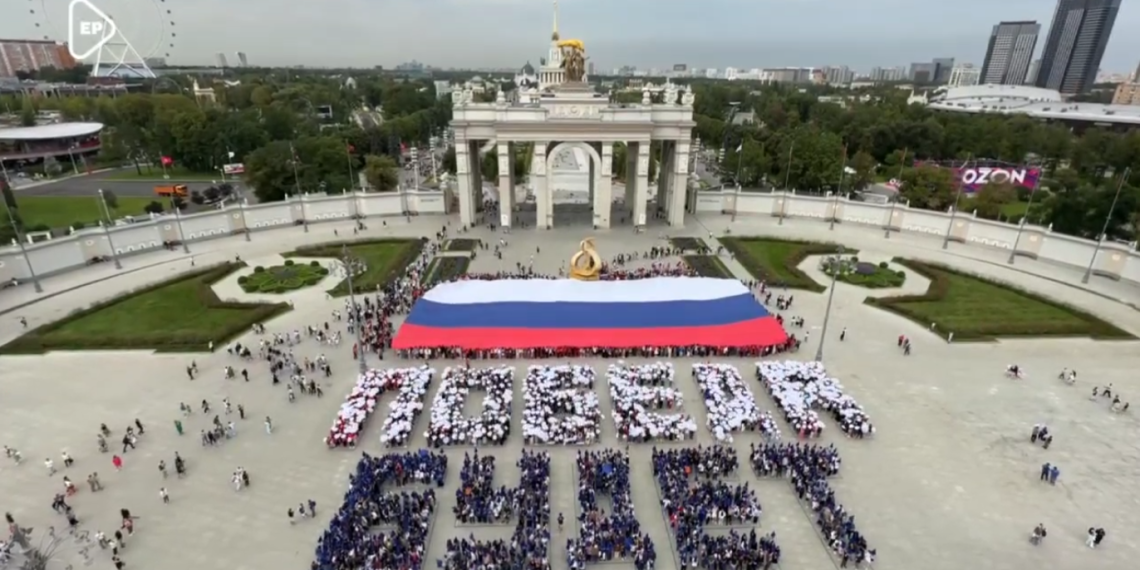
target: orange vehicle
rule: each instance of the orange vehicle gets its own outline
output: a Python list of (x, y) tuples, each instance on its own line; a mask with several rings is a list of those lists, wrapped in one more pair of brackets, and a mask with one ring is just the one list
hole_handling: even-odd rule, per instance
[(186, 185), (168, 185), (164, 186), (157, 186), (153, 189), (156, 195), (164, 197), (174, 197), (185, 198), (188, 194), (188, 189)]

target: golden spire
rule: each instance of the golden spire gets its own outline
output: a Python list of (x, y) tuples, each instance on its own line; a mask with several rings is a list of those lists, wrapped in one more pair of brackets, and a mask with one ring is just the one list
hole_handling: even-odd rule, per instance
[(552, 41), (558, 41), (560, 38), (558, 30), (558, 0), (553, 0), (553, 10), (554, 14), (553, 21), (553, 26)]

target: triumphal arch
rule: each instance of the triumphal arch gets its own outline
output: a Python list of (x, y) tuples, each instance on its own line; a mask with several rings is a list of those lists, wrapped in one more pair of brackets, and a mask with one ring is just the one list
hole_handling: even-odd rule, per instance
[[(564, 81), (541, 90), (536, 86), (522, 86), (509, 96), (500, 90), (492, 103), (476, 103), (471, 87), (452, 92), (457, 174), (456, 188), (462, 224), (471, 225), (484, 198), (480, 153), (496, 152), (498, 157), (498, 224), (509, 229), (516, 205), (514, 170), (519, 147), (532, 153), (529, 184), (533, 191), (537, 228), (548, 229), (554, 225), (553, 167), (556, 157), (566, 149), (578, 149), (577, 155), (589, 158), (589, 201), (593, 209), (593, 227), (610, 228), (613, 199), (612, 162), (615, 142), (626, 143), (626, 172), (624, 201), (634, 225), (644, 226), (650, 217), (664, 217), (672, 226), (683, 226), (690, 157), (690, 144), (694, 95), (690, 90), (668, 84), (656, 98), (645, 90), (640, 104), (619, 104), (594, 90), (585, 80), (581, 42), (566, 39), (562, 50)], [(649, 172), (651, 141), (659, 149), (655, 212), (647, 212), (650, 192)]]

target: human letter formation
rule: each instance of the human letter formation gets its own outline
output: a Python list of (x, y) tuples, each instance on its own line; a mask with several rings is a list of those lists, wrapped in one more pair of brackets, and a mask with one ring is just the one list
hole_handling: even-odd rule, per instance
[(855, 517), (849, 513), (837, 502), (834, 490), (828, 485), (828, 478), (838, 474), (841, 461), (837, 451), (833, 445), (826, 446), (801, 444), (766, 443), (751, 446), (750, 461), (756, 474), (763, 477), (778, 477), (790, 481), (800, 501), (813, 511), (814, 522), (827, 544), (845, 567), (851, 562), (858, 564), (865, 562), (873, 564), (876, 551), (868, 546), (866, 539), (855, 526)]
[(733, 442), (732, 433), (743, 431), (758, 431), (771, 438), (779, 438), (779, 430), (770, 412), (761, 413), (756, 404), (753, 394), (744, 381), (739, 372), (734, 366), (723, 364), (695, 364), (691, 370), (702, 392), (702, 396), (707, 410), (707, 425), (718, 442), (729, 443)]
[(540, 444), (555, 444), (588, 445), (596, 442), (600, 435), (601, 414), (599, 400), (594, 390), (596, 375), (592, 368), (579, 365), (541, 366), (529, 366), (524, 385), (524, 410), (522, 424), (524, 442), (529, 445)]
[[(448, 368), (444, 371), (440, 387), (432, 405), (429, 428), (425, 435), (431, 447), (438, 447), (452, 445), (502, 445), (510, 435), (511, 417), (511, 406), (513, 394), (513, 367), (501, 366), (489, 368)], [(465, 417), (462, 410), (473, 393), (483, 392), (483, 402), (481, 414), (476, 417)]]
[(850, 437), (863, 438), (871, 435), (876, 431), (870, 419), (855, 399), (845, 393), (842, 384), (837, 380), (827, 375), (822, 363), (815, 362), (783, 361), (757, 362), (757, 377), (780, 407), (788, 423), (803, 437), (818, 437), (825, 427), (815, 409), (822, 409), (830, 413), (844, 434)]
[(634, 442), (644, 442), (654, 440), (680, 441), (694, 438), (698, 425), (690, 415), (682, 413), (662, 414), (663, 410), (683, 410), (683, 399), (681, 391), (674, 386), (674, 368), (672, 362), (658, 362), (652, 364), (633, 366), (621, 364), (610, 365), (607, 372), (607, 378), (613, 403), (613, 418), (619, 440)]
[[(358, 464), (343, 502), (316, 547), (315, 570), (356, 570), (360, 568), (400, 568), (422, 570), (437, 507), (436, 488), (444, 486), (448, 459), (443, 453), (421, 450), (375, 457), (365, 454)], [(680, 567), (725, 570), (770, 568), (781, 560), (774, 533), (758, 533), (762, 511), (758, 496), (748, 485), (722, 481), (736, 476), (740, 462), (733, 448), (715, 446), (652, 451), (652, 473), (660, 492), (662, 513), (671, 530)], [(549, 570), (551, 458), (547, 452), (524, 452), (516, 463), (521, 473), (517, 488), (494, 484), (495, 458), (477, 453), (465, 454), (454, 511), (459, 525), (514, 525), (510, 539), (478, 540), (472, 536), (447, 540), (445, 556), (434, 563), (441, 570)], [(653, 570), (657, 556), (656, 548), (634, 511), (630, 488), (633, 475), (627, 452), (614, 450), (582, 451), (578, 453), (575, 472), (577, 537), (567, 539), (566, 552), (570, 569), (579, 570), (598, 562), (630, 562), (639, 570)], [(815, 525), (837, 557), (852, 562), (871, 562), (876, 554), (855, 526), (855, 518), (838, 503), (827, 479), (839, 472), (840, 459), (835, 447), (803, 444), (764, 443), (751, 445), (749, 462), (757, 476), (786, 479), (804, 506), (812, 511)], [(609, 508), (602, 508), (601, 496), (609, 498)], [(410, 485), (416, 488), (396, 491), (390, 488)]]
[[(635, 513), (631, 491), (630, 462), (628, 453), (614, 450), (579, 451), (577, 458), (577, 510), (578, 538), (567, 540), (568, 567), (572, 570), (582, 570), (589, 564), (614, 561), (632, 561), (637, 570), (653, 569), (656, 558), (656, 551), (653, 542), (641, 526)], [(608, 511), (600, 506), (598, 496), (609, 496), (610, 504)]]
[(514, 530), (509, 540), (498, 539), (483, 541), (477, 540), (473, 537), (448, 539), (444, 558), (436, 561), (436, 567), (444, 570), (507, 569), (550, 570), (548, 547), (550, 540), (550, 455), (546, 452), (524, 452), (517, 464), (521, 473), (519, 487), (494, 489), (489, 483), (494, 474), (494, 459), (489, 457), (465, 457), (464, 469), (461, 473), (461, 488), (457, 492), (456, 516), (460, 523), (508, 524), (514, 519)]
[(374, 411), (381, 396), (388, 391), (397, 390), (399, 395), (390, 406), (390, 413), (382, 425), (381, 442), (388, 446), (400, 446), (405, 445), (411, 433), (412, 425), (423, 407), (423, 399), (434, 373), (433, 369), (423, 366), (418, 368), (370, 370), (359, 376), (355, 385), (339, 409), (325, 442), (330, 447), (354, 447), (365, 423)]
[[(719, 570), (766, 568), (779, 562), (780, 550), (776, 544), (774, 535), (759, 537), (755, 529), (760, 523), (762, 509), (757, 496), (746, 484), (729, 485), (718, 479), (733, 476), (740, 466), (735, 452), (731, 447), (653, 450), (653, 473), (661, 495), (663, 513), (674, 535), (679, 565), (686, 568), (698, 567)], [(719, 528), (722, 532), (713, 535), (705, 531)]]

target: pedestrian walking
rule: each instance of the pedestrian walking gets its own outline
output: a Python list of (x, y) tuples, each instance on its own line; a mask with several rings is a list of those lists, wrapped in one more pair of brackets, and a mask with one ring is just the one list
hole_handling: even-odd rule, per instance
[(239, 403), (238, 408), (238, 410), (240, 419), (244, 420), (245, 418), (245, 410), (243, 405)]
[(44, 463), (46, 468), (48, 472), (49, 477), (53, 475), (56, 471), (54, 466), (54, 462), (50, 458), (46, 458)]
[(122, 458), (118, 455), (113, 455), (112, 461), (113, 465), (117, 471), (121, 470), (123, 463)]
[(175, 421), (174, 419), (174, 424), (176, 431), (179, 436), (183, 435), (183, 425), (181, 421), (176, 419)]
[(169, 504), (170, 498), (166, 488), (160, 488), (159, 494), (161, 499), (164, 504)]
[(266, 433), (270, 435), (272, 434), (273, 428), (272, 422), (270, 417), (267, 415), (264, 422)]

